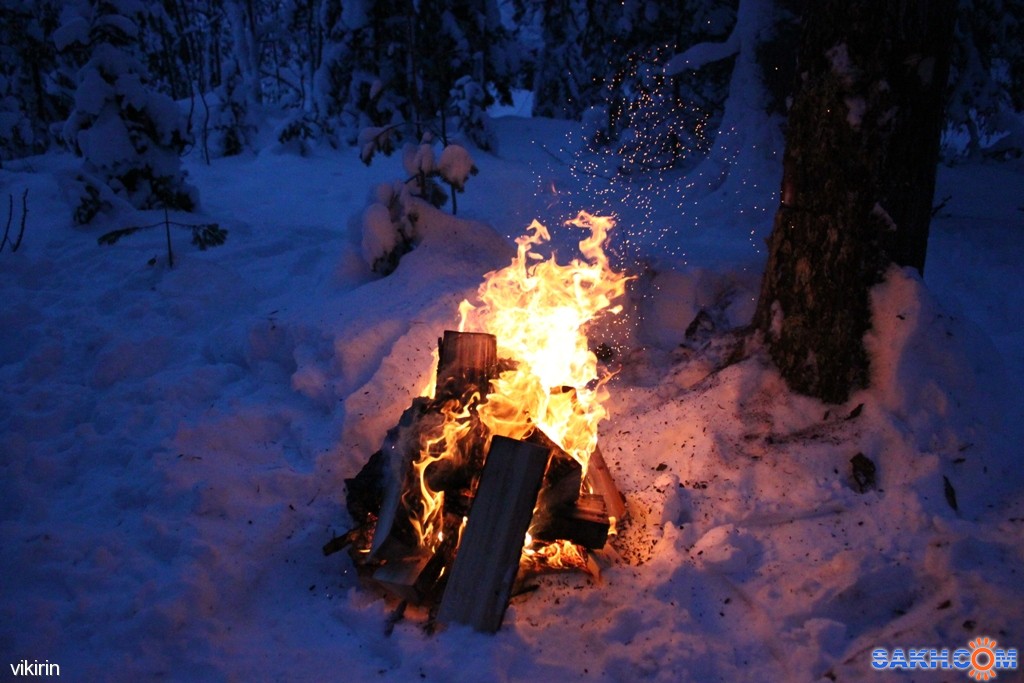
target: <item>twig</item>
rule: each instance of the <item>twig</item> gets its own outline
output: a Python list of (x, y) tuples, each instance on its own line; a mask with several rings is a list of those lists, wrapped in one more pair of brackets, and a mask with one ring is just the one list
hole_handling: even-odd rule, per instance
[(932, 208), (931, 215), (932, 218), (936, 217), (939, 212), (945, 207), (952, 198), (952, 195), (947, 195), (937, 204)]
[(27, 201), (28, 189), (26, 188), (22, 196), (22, 207), (23, 211), (20, 226), (19, 233), (17, 241), (13, 243), (12, 251), (17, 251), (21, 244), (25, 229), (27, 216)]
[(28, 189), (26, 188), (22, 196), (22, 215), (20, 221), (18, 236), (15, 240), (9, 240), (9, 234), (13, 219), (14, 204), (13, 195), (9, 195), (9, 213), (2, 239), (0, 239), (0, 253), (7, 244), (11, 244), (11, 251), (16, 253), (22, 242), (26, 226), (27, 214), (27, 201)]
[(13, 217), (13, 195), (9, 195), (9, 213), (3, 237), (0, 241), (0, 253), (8, 241), (8, 236)]
[(567, 167), (569, 164), (549, 150), (544, 144), (540, 145), (542, 150), (562, 165)]
[(228, 231), (223, 229), (216, 223), (204, 223), (196, 224), (184, 223), (170, 220), (167, 209), (165, 209), (165, 218), (161, 222), (140, 226), (135, 226), (114, 230), (101, 235), (96, 241), (101, 245), (113, 245), (122, 237), (144, 230), (164, 226), (166, 235), (169, 265), (173, 268), (173, 254), (170, 236), (170, 227), (174, 226), (190, 230), (192, 237), (191, 242), (201, 250), (205, 250), (210, 247), (220, 246), (226, 242)]
[(165, 221), (164, 219), (168, 256), (169, 268), (173, 270), (174, 261), (171, 241), (170, 236), (170, 224), (168, 210), (165, 206)]
[(324, 556), (328, 556), (342, 550), (352, 543), (359, 533), (361, 528), (357, 528), (350, 530), (344, 534), (333, 538), (324, 545), (322, 549)]
[(406, 609), (408, 605), (408, 601), (402, 600), (392, 613), (389, 616), (385, 623), (385, 628), (384, 632), (385, 636), (391, 636), (396, 625), (403, 620)]

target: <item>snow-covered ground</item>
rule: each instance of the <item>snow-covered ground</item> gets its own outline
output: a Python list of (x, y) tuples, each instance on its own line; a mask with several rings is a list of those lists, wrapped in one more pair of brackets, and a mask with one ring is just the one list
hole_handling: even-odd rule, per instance
[[(366, 169), (353, 150), (317, 150), (308, 158), (273, 153), (187, 165), (201, 196), (202, 212), (179, 220), (218, 222), (230, 232), (226, 245), (202, 252), (189, 245), (186, 231), (172, 233), (176, 266), (168, 269), (163, 229), (143, 231), (101, 248), (98, 234), (157, 216), (110, 216), (87, 228), (75, 227), (60, 187), (76, 160), (58, 154), (10, 163), (0, 174), (0, 195), (29, 190), (27, 230), (20, 251), (0, 253), (0, 577), (0, 665), (53, 661), (70, 680), (813, 681), (887, 678), (870, 667), (873, 648), (959, 648), (983, 634), (1008, 647), (1024, 648), (1024, 471), (1021, 467), (1024, 291), (1024, 165), (943, 166), (937, 198), (951, 197), (934, 221), (925, 279), (896, 270), (873, 294), (876, 327), (869, 337), (875, 384), (839, 407), (792, 395), (760, 354), (718, 371), (732, 327), (746, 323), (753, 311), (779, 170), (769, 159), (761, 179), (690, 197), (664, 190), (638, 203), (643, 188), (616, 188), (588, 206), (585, 176), (575, 173), (567, 123), (505, 117), (497, 155), (474, 152), (480, 171), (460, 197), (458, 221), (441, 213), (426, 216), (423, 241), (388, 278), (373, 277), (360, 255), (360, 218), (374, 184), (402, 176), (399, 159), (380, 159)], [(593, 332), (619, 349), (602, 448), (630, 507), (631, 521), (603, 556), (600, 583), (579, 573), (542, 577), (539, 590), (515, 599), (497, 636), (454, 627), (429, 636), (413, 614), (385, 638), (389, 603), (359, 586), (347, 556), (322, 557), (321, 544), (348, 527), (342, 479), (354, 475), (428, 378), (435, 341), (486, 272), (508, 263), (514, 237), (535, 217), (551, 227), (563, 253), (577, 235), (555, 227), (581, 209), (613, 205), (620, 197), (622, 221), (612, 242), (620, 262), (637, 276), (624, 315)], [(860, 494), (852, 483), (850, 459), (859, 452), (877, 464), (877, 487)], [(683, 332), (703, 307), (718, 327), (687, 341)], [(916, 672), (912, 680), (968, 680), (964, 672)]]

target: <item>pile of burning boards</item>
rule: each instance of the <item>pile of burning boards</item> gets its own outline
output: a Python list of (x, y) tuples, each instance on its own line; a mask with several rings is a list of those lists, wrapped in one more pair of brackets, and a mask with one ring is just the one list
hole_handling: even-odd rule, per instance
[[(587, 550), (601, 549), (627, 510), (598, 449), (593, 450), (586, 468), (534, 425), (513, 430), (518, 438), (504, 437), (482, 423), (477, 412), (486, 404), (491, 381), (516, 362), (498, 358), (496, 336), (487, 333), (446, 331), (439, 344), (434, 396), (416, 398), (359, 473), (346, 481), (346, 505), (356, 527), (323, 547), (326, 555), (346, 547), (362, 578), (400, 599), (399, 615), (408, 603), (426, 607), (432, 623), (462, 623), (484, 632), (498, 631), (518, 577), (552, 568), (587, 568)], [(576, 401), (572, 387), (562, 387), (570, 404)]]

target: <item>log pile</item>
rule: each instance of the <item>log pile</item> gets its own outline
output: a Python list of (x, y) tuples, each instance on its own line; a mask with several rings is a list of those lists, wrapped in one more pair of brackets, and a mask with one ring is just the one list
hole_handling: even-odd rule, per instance
[(486, 633), (499, 629), (520, 567), (527, 532), (540, 542), (569, 542), (585, 549), (602, 549), (616, 520), (624, 519), (627, 510), (599, 451), (593, 453), (585, 476), (579, 463), (536, 427), (521, 441), (490, 433), (477, 417), (476, 409), (486, 398), (491, 380), (515, 364), (498, 358), (496, 338), (490, 334), (446, 331), (439, 341), (435, 396), (416, 398), (359, 473), (346, 481), (348, 512), (358, 526), (324, 546), (325, 555), (347, 547), (359, 573), (372, 584), (401, 600), (400, 612), (406, 604), (423, 605), (439, 623), (463, 623)]

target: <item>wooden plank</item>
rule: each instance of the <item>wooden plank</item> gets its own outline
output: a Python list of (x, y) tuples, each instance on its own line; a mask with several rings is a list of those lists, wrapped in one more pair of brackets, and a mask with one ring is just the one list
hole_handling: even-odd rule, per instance
[(585, 479), (585, 487), (589, 492), (603, 497), (609, 518), (614, 522), (623, 520), (628, 516), (628, 512), (625, 501), (618, 489), (604, 459), (599, 447), (596, 447), (590, 458)]
[(451, 569), (438, 614), (438, 620), (444, 623), (463, 623), (483, 632), (496, 632), (500, 627), (515, 579), (526, 534), (551, 450), (538, 445), (495, 435), (482, 473), (479, 486), (462, 540)]
[(419, 604), (423, 597), (418, 584), (420, 577), (432, 557), (424, 553), (393, 561), (375, 570), (372, 579), (385, 589), (408, 603)]

